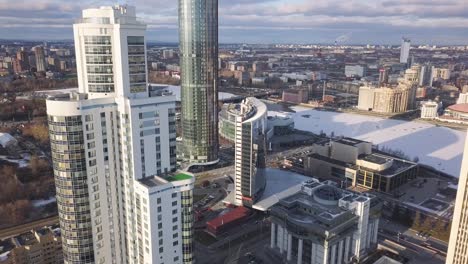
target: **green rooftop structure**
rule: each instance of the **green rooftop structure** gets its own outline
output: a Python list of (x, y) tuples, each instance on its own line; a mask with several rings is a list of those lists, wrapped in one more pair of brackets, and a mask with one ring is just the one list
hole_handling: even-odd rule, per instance
[(175, 175), (167, 178), (166, 180), (170, 182), (172, 182), (186, 180), (193, 178), (193, 176), (187, 174), (181, 173), (179, 173)]

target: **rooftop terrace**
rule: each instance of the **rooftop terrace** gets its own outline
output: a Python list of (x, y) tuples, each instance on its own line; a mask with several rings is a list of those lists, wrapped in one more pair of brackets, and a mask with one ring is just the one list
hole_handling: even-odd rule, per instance
[(158, 177), (158, 176), (149, 177), (139, 180), (142, 184), (147, 186), (148, 187), (155, 187), (164, 185), (170, 183), (186, 180), (192, 179), (194, 177), (193, 176), (187, 173), (178, 172), (180, 173), (170, 174), (166, 176), (162, 176)]

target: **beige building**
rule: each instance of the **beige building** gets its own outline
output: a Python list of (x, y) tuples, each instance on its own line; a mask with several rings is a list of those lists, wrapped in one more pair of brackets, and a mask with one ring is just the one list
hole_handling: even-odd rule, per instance
[(416, 93), (416, 86), (411, 82), (404, 81), (399, 83), (396, 87), (380, 87), (380, 88), (368, 86), (360, 87), (359, 94), (358, 109), (367, 111), (371, 111), (383, 113), (399, 113), (407, 111), (414, 108)]
[(461, 173), (459, 180), (457, 197), (455, 205), (454, 216), (452, 222), (452, 227), (447, 257), (447, 264), (463, 264), (468, 263), (468, 197), (468, 147), (468, 139), (465, 144), (464, 156)]
[(31, 263), (38, 264), (59, 264), (63, 263), (62, 242), (60, 230), (58, 227), (45, 227), (38, 230), (28, 232), (15, 237), (0, 241), (0, 264), (27, 264)]
[(451, 73), (450, 69), (440, 68), (435, 68), (435, 66), (432, 70), (432, 73), (433, 79), (438, 79), (449, 80), (451, 75)]
[(411, 68), (406, 70), (405, 73), (404, 77), (405, 81), (411, 82), (414, 83), (419, 83), (421, 71), (421, 66), (419, 65), (413, 65)]

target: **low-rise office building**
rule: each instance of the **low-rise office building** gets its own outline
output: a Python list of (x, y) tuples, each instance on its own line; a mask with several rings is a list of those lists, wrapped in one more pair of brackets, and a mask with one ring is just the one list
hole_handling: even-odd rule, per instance
[(359, 194), (341, 189), (330, 182), (322, 182), (314, 179), (305, 183), (299, 192), (282, 199), (271, 208), (271, 249), (278, 253), (285, 259), (285, 263), (312, 264), (336, 264), (349, 263), (360, 260), (373, 250), (376, 249), (379, 221), (382, 205), (379, 199), (372, 195), (364, 194)]
[(416, 178), (418, 173), (418, 167), (416, 163), (378, 153), (374, 153), (372, 149), (372, 143), (349, 138), (340, 138), (331, 140), (325, 139), (314, 144), (314, 152), (306, 157), (305, 162), (305, 170), (306, 174), (324, 179), (329, 178), (338, 179), (342, 180), (344, 184), (350, 183), (352, 186), (375, 190), (387, 193), (393, 192), (399, 187)]
[(307, 89), (291, 89), (283, 91), (282, 97), (282, 101), (286, 102), (299, 104), (303, 103), (307, 103), (309, 99), (309, 94)]

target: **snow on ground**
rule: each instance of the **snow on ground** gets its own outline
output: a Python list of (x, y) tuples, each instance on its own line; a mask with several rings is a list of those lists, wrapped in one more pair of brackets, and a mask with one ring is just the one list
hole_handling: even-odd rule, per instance
[(56, 198), (54, 197), (52, 197), (46, 200), (34, 200), (32, 201), (32, 205), (35, 207), (41, 207), (49, 204), (54, 203), (56, 202)]
[[(308, 131), (319, 134), (322, 131), (329, 136), (332, 132), (337, 136), (344, 136), (372, 142), (374, 145), (385, 146), (393, 150), (400, 150), (412, 158), (418, 157), (420, 163), (428, 165), (453, 176), (459, 177), (466, 134), (465, 132), (455, 130), (443, 127), (439, 127), (426, 123), (402, 121), (355, 114), (341, 113), (313, 110), (301, 107), (292, 107), (297, 112), (290, 114), (295, 119), (295, 127), (300, 130)], [(271, 116), (277, 113), (270, 113)]]
[(39, 94), (48, 94), (52, 95), (59, 94), (63, 94), (73, 92), (78, 92), (78, 88), (66, 88), (68, 89), (63, 89), (49, 90), (37, 91), (34, 93)]
[(10, 253), (10, 251), (7, 251), (1, 254), (0, 255), (0, 261), (4, 261), (8, 260)]
[[(152, 84), (150, 85), (158, 86), (162, 86), (167, 87), (167, 90), (171, 92), (176, 96), (176, 100), (179, 101), (181, 100), (181, 87), (179, 86), (168, 85), (160, 84)], [(222, 100), (229, 99), (237, 96), (231, 93), (219, 92), (219, 100)]]

